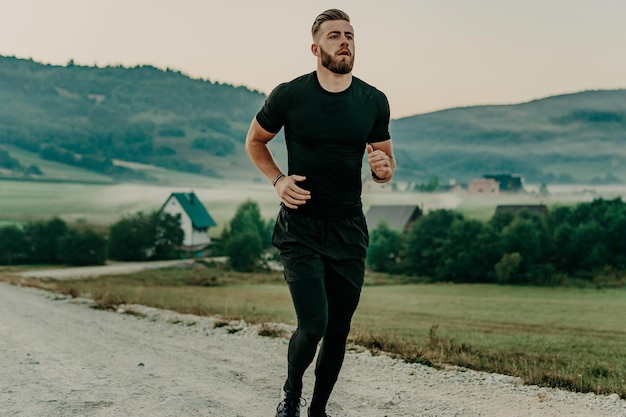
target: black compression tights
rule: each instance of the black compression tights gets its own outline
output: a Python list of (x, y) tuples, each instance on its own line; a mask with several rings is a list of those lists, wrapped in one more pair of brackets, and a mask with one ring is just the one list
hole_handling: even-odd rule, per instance
[(350, 323), (359, 301), (360, 294), (343, 292), (331, 287), (326, 287), (322, 279), (306, 279), (288, 283), (298, 320), (298, 326), (290, 341), (288, 351), (288, 377), (284, 387), (285, 391), (293, 395), (300, 395), (302, 388), (302, 379), (306, 370), (313, 360), (318, 342), (322, 341), (315, 368), (316, 381), (310, 406), (312, 413), (320, 413), (324, 411), (330, 395), (337, 379), (344, 359), (346, 342), (350, 329)]

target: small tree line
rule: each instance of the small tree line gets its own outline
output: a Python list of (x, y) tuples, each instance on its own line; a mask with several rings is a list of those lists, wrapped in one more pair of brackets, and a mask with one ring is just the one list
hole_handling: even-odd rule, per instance
[(544, 216), (523, 212), (516, 214), (496, 214), (487, 222), (468, 219), (458, 212), (447, 210), (435, 210), (420, 218), (408, 232), (401, 233), (391, 230), (383, 222), (370, 232), (370, 247), (367, 260), (369, 267), (375, 271), (425, 277), (433, 281), (539, 285), (556, 285), (571, 278), (588, 281), (623, 279), (626, 269), (626, 204), (620, 199), (597, 199), (592, 202), (554, 208)]
[(0, 227), (0, 265), (28, 264), (101, 265), (108, 259), (123, 261), (132, 261), (170, 259), (178, 255), (176, 248), (181, 245), (184, 237), (180, 217), (155, 211), (148, 214), (140, 213), (124, 217), (111, 226), (108, 232), (85, 226), (70, 226), (64, 221), (58, 218), (29, 222), (21, 227), (10, 225)]
[[(100, 265), (108, 259), (120, 261), (139, 261), (169, 259), (180, 257), (180, 247), (184, 238), (180, 216), (155, 211), (146, 214), (142, 212), (125, 216), (113, 224), (108, 229), (95, 230), (86, 226), (72, 227), (59, 218), (29, 222), (20, 227), (15, 225), (0, 226), (0, 265), (35, 264)], [(250, 271), (258, 269), (263, 252), (271, 246), (271, 234), (274, 222), (262, 220), (258, 203), (251, 201), (246, 201), (239, 206), (233, 218), (224, 229), (222, 235), (211, 249), (211, 254), (228, 256), (230, 267), (239, 271)]]
[[(544, 217), (528, 212), (495, 215), (487, 222), (470, 219), (452, 210), (435, 210), (418, 219), (409, 231), (398, 233), (382, 223), (371, 230), (367, 264), (373, 271), (419, 277), (431, 281), (533, 285), (558, 285), (571, 278), (596, 283), (615, 281), (623, 283), (626, 272), (626, 203), (619, 199), (597, 199), (591, 202), (553, 208)], [(103, 264), (107, 259), (130, 261), (169, 259), (179, 256), (178, 249), (184, 238), (180, 217), (158, 212), (140, 213), (121, 218), (106, 231), (98, 231), (85, 227), (71, 227), (58, 218), (27, 223), (21, 227), (11, 225), (0, 227), (0, 264), (59, 263), (74, 265)], [(212, 255), (226, 255), (233, 270), (252, 271), (262, 266), (262, 255), (270, 248), (274, 221), (264, 221), (256, 201), (243, 202), (212, 248)]]
[[(367, 265), (372, 271), (418, 277), (433, 282), (485, 283), (525, 285), (558, 285), (573, 279), (596, 283), (623, 282), (626, 276), (626, 232), (626, 205), (620, 198), (610, 200), (598, 199), (588, 203), (553, 208), (544, 216), (528, 212), (495, 215), (487, 222), (470, 219), (453, 210), (435, 210), (420, 218), (409, 231), (401, 233), (392, 230), (383, 222), (370, 231), (370, 244), (367, 257)], [(274, 221), (262, 219), (258, 205), (252, 201), (246, 201), (240, 206), (213, 249), (213, 253), (227, 256), (233, 270), (250, 271), (263, 266), (262, 257), (270, 248)]]
[(79, 265), (102, 264), (106, 259), (106, 238), (90, 228), (71, 228), (62, 220), (57, 217), (50, 220), (30, 222), (21, 227), (10, 225), (0, 227), (0, 264), (8, 265), (19, 264), (62, 264)]

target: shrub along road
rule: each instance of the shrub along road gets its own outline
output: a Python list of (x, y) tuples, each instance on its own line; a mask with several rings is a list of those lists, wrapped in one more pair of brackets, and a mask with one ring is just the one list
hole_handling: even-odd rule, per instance
[[(123, 306), (117, 313), (94, 309), (92, 301), (65, 297), (41, 290), (0, 284), (0, 416), (191, 416), (252, 417), (273, 416), (285, 366), (287, 339), (257, 336), (258, 327), (236, 322), (219, 327), (215, 318), (204, 318), (139, 306)], [(525, 386), (513, 378), (506, 376), (456, 370), (440, 371), (421, 365), (408, 364), (386, 357), (374, 357), (365, 351), (348, 353), (342, 375), (331, 400), (328, 412), (334, 417), (429, 416), (505, 417), (526, 416), (626, 417), (626, 402), (614, 396), (600, 396)], [(313, 375), (312, 369), (306, 375), (304, 396), (309, 398)], [(274, 325), (289, 331), (294, 329), (285, 326)]]

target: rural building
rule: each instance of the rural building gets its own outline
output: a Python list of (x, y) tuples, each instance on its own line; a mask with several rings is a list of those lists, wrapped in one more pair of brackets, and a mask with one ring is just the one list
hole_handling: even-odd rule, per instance
[(501, 214), (510, 214), (514, 215), (525, 211), (542, 217), (547, 214), (547, 208), (544, 204), (532, 205), (525, 205), (522, 204), (518, 205), (497, 205), (495, 213), (496, 215)]
[(384, 222), (390, 229), (399, 232), (408, 231), (414, 222), (422, 215), (422, 211), (418, 205), (372, 205), (367, 212), (366, 217), (368, 228), (371, 231), (376, 228), (379, 224)]
[(518, 193), (524, 191), (523, 183), (523, 179), (520, 175), (504, 174), (487, 174), (482, 177), (488, 179), (492, 179), (496, 181), (499, 185), (499, 191), (505, 193)]
[(481, 178), (483, 179), (477, 179), (470, 182), (467, 189), (469, 194), (484, 194), (495, 195), (499, 194), (500, 190), (500, 186), (498, 182), (494, 179)]
[(181, 218), (181, 225), (184, 232), (183, 249), (190, 250), (197, 250), (205, 248), (211, 242), (208, 231), (210, 227), (214, 227), (217, 225), (195, 193), (191, 192), (189, 193), (172, 193), (161, 208), (162, 212), (174, 215), (180, 214)]

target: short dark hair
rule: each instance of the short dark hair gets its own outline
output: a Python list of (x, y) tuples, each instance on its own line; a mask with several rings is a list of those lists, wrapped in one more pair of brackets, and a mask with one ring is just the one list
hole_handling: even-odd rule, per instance
[(350, 23), (350, 19), (348, 14), (338, 9), (329, 9), (317, 16), (313, 23), (312, 28), (312, 36), (315, 40), (316, 35), (319, 31), (321, 24), (327, 21), (344, 20)]

